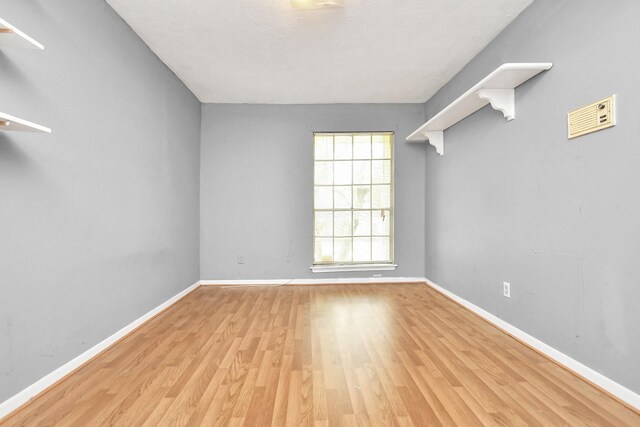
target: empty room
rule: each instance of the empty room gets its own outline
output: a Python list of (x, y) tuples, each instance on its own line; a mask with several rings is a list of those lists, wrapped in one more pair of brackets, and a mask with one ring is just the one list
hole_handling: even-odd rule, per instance
[(640, 1), (631, 0), (2, 0), (0, 11), (0, 426), (640, 426)]

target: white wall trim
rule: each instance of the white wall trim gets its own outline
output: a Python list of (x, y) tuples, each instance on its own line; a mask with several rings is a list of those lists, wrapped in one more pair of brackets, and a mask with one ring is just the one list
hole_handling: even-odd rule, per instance
[(344, 265), (315, 265), (310, 268), (313, 273), (323, 273), (346, 272), (359, 272), (382, 271), (392, 271), (397, 268), (397, 264), (346, 264)]
[(392, 283), (425, 283), (425, 279), (417, 277), (369, 277), (367, 278), (334, 278), (312, 279), (293, 279), (259, 280), (203, 280), (199, 283), (204, 286), (271, 286), (294, 285), (315, 285), (338, 284), (369, 284)]
[(26, 388), (14, 396), (4, 402), (0, 403), (0, 420), (7, 416), (22, 406), (42, 392), (56, 383), (67, 375), (83, 365), (133, 331), (162, 311), (182, 299), (200, 286), (200, 282), (197, 282), (150, 311), (91, 348)]
[(596, 371), (570, 357), (494, 315), (434, 283), (426, 278), (426, 284), (447, 297), (459, 303), (473, 312), (496, 326), (500, 329), (508, 333), (544, 354), (579, 375), (602, 388), (638, 410), (640, 410), (640, 395), (634, 392)]
[(201, 280), (200, 283), (203, 286), (216, 286), (225, 285), (229, 286), (233, 285), (242, 286), (280, 286), (291, 282), (291, 279), (271, 279), (267, 280)]

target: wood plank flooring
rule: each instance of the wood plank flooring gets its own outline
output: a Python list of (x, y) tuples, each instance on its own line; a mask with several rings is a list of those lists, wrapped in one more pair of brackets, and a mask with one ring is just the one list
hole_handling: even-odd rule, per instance
[(640, 426), (640, 416), (425, 285), (383, 285), (288, 286), (276, 287), (201, 287), (6, 420), (3, 426), (89, 426), (112, 425), (137, 426), (227, 425), (264, 426), (387, 426), (491, 425), (510, 426), (559, 426), (563, 425)]

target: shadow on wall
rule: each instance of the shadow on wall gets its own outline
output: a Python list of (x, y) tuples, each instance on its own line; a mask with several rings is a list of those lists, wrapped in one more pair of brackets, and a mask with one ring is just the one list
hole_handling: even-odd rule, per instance
[(31, 162), (29, 158), (14, 139), (6, 133), (0, 131), (0, 180), (7, 173), (13, 170), (23, 170), (29, 166)]
[(30, 82), (23, 70), (22, 70), (16, 65), (15, 65), (10, 56), (0, 50), (0, 75), (5, 79), (14, 81), (16, 80), (23, 84), (29, 84)]
[(12, 176), (20, 176), (19, 181), (15, 181), (27, 186), (24, 189), (35, 186), (39, 188), (50, 185), (43, 175), (41, 170), (37, 166), (35, 160), (29, 156), (28, 152), (21, 147), (19, 138), (14, 139), (14, 137), (0, 130), (0, 188), (2, 188)]

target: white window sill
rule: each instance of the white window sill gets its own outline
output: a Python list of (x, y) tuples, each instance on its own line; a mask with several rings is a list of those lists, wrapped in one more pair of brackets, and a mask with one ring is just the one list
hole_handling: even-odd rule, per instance
[(397, 268), (397, 264), (354, 264), (350, 265), (319, 265), (310, 267), (313, 273), (323, 273), (346, 272), (358, 272), (381, 271), (391, 271)]

